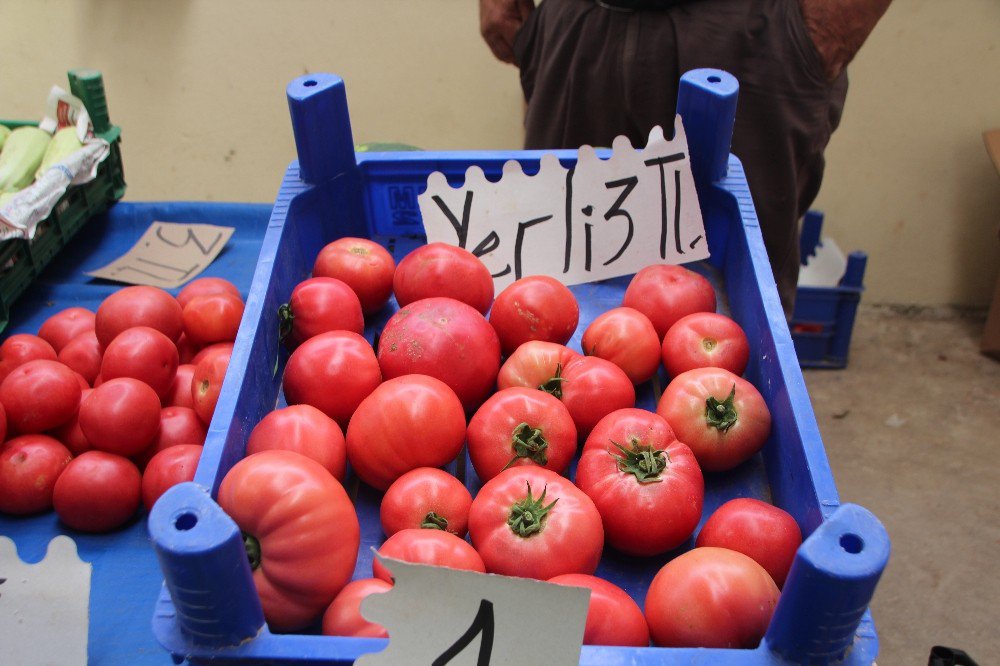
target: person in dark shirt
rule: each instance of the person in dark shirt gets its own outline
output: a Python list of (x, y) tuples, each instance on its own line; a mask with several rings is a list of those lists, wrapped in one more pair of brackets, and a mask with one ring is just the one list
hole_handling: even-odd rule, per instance
[(711, 67), (731, 72), (741, 84), (731, 150), (744, 165), (776, 283), (787, 316), (792, 313), (799, 268), (799, 221), (819, 192), (824, 168), (824, 150), (841, 117), (847, 90), (846, 68), (892, 0), (543, 0), (536, 9), (533, 0), (480, 0), (480, 31), (496, 58), (517, 66), (527, 105), (525, 120), (525, 149), (577, 148), (582, 145), (610, 146), (614, 136), (626, 135), (637, 148), (643, 146), (653, 125), (672, 128), (680, 75), (694, 68)]

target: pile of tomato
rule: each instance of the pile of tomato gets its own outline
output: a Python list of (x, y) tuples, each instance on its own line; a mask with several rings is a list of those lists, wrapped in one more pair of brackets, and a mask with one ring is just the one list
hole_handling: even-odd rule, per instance
[(193, 479), (245, 305), (237, 287), (225, 279), (205, 277), (190, 282), (176, 296), (149, 285), (125, 287), (106, 297), (95, 312), (82, 307), (65, 308), (46, 319), (36, 334), (20, 333), (5, 338), (0, 348), (0, 514), (31, 515), (54, 510), (65, 527), (85, 532), (98, 533), (117, 529), (136, 518), (141, 503), (148, 509), (171, 485)]
[[(321, 621), (323, 633), (347, 636), (386, 636), (384, 628), (361, 617), (361, 600), (392, 587), (392, 577), (376, 559), (369, 579), (352, 580), (361, 536), (357, 514), (343, 484), (348, 473), (381, 493), (382, 555), (411, 562), (538, 579), (591, 589), (585, 644), (729, 647), (755, 647), (765, 632), (802, 534), (785, 511), (757, 499), (736, 498), (712, 513), (697, 536), (695, 548), (671, 559), (653, 578), (642, 609), (623, 589), (594, 575), (606, 548), (642, 558), (669, 553), (689, 541), (703, 518), (705, 474), (725, 473), (751, 458), (770, 436), (771, 418), (762, 394), (742, 377), (750, 347), (740, 325), (717, 312), (714, 288), (702, 275), (679, 266), (648, 266), (633, 277), (620, 304), (596, 317), (583, 332), (580, 352), (566, 346), (579, 326), (580, 308), (572, 291), (551, 277), (535, 276), (519, 279), (496, 295), (488, 269), (468, 251), (442, 244), (423, 245), (396, 262), (383, 247), (367, 239), (343, 238), (321, 249), (309, 278), (296, 285), (281, 313), (284, 341), (291, 351), (281, 381), (288, 406), (266, 414), (250, 435), (245, 456), (223, 478), (217, 500), (242, 530), (265, 617), (273, 631), (299, 631)], [(636, 386), (650, 380), (662, 366), (670, 378), (654, 411), (636, 408)], [(393, 295), (399, 307), (371, 344), (362, 336), (366, 318), (380, 311)], [(442, 469), (467, 455), (479, 481), (467, 484)]]

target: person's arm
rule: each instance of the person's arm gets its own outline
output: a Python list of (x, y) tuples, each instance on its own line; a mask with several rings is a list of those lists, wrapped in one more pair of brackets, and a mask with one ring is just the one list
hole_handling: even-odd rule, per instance
[(798, 0), (806, 26), (824, 64), (827, 77), (831, 80), (835, 79), (854, 57), (890, 4), (892, 0)]
[(533, 0), (480, 0), (480, 33), (495, 56), (503, 62), (514, 64), (513, 42), (518, 31), (535, 7)]

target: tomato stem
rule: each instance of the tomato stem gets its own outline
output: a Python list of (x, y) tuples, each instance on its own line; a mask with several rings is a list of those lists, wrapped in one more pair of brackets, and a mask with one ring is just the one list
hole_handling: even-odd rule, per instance
[(511, 443), (514, 455), (503, 468), (504, 470), (511, 466), (520, 458), (527, 458), (539, 465), (543, 466), (547, 464), (547, 454), (548, 443), (543, 435), (541, 429), (531, 427), (527, 422), (522, 422), (517, 426), (512, 434)]
[(562, 399), (562, 382), (566, 380), (561, 376), (562, 368), (561, 363), (557, 363), (557, 366), (555, 375), (538, 386), (538, 389), (542, 391), (550, 394), (557, 398)]
[(721, 402), (713, 396), (709, 396), (706, 401), (706, 420), (708, 425), (717, 429), (723, 432), (727, 432), (738, 421), (738, 415), (734, 407), (735, 389), (735, 382), (731, 391), (725, 401)]
[(620, 455), (612, 451), (608, 451), (617, 462), (618, 469), (622, 472), (634, 475), (638, 483), (654, 483), (663, 481), (660, 475), (665, 469), (669, 461), (669, 457), (664, 450), (656, 449), (648, 445), (641, 444), (638, 440), (633, 438), (630, 442), (630, 448), (626, 448), (612, 439), (611, 443), (621, 451)]
[(278, 310), (279, 326), (279, 341), (283, 342), (291, 332), (294, 319), (294, 315), (289, 304), (286, 303), (279, 306)]
[(516, 503), (512, 506), (507, 522), (512, 531), (519, 536), (526, 538), (541, 531), (545, 520), (549, 512), (559, 499), (554, 500), (547, 506), (543, 505), (548, 486), (543, 489), (543, 493), (537, 499), (533, 498), (530, 483), (526, 482), (527, 488), (527, 497)]
[(246, 552), (252, 570), (258, 569), (261, 563), (262, 556), (260, 544), (258, 539), (247, 532), (241, 531)]
[(443, 531), (447, 531), (448, 521), (445, 517), (441, 516), (434, 511), (430, 511), (425, 516), (420, 526), (422, 529), (435, 529)]

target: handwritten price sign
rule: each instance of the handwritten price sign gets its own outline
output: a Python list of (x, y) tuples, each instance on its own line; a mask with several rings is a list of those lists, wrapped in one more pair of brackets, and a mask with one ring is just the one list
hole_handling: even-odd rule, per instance
[(652, 130), (646, 148), (637, 152), (623, 135), (613, 141), (611, 159), (601, 160), (590, 146), (580, 148), (576, 168), (566, 170), (554, 155), (543, 155), (538, 174), (528, 177), (514, 160), (504, 165), (502, 179), (491, 183), (477, 166), (467, 170), (464, 186), (453, 189), (439, 171), (429, 175), (427, 189), (418, 199), (428, 242), (445, 242), (470, 250), (491, 270), (497, 292), (518, 278), (535, 274), (548, 274), (570, 285), (634, 273), (643, 266), (656, 263), (686, 263), (707, 258), (709, 254), (682, 124), (678, 115), (676, 136), (668, 142), (659, 126)]
[(168, 289), (180, 286), (202, 272), (220, 253), (234, 232), (235, 228), (204, 224), (189, 224), (160, 222), (152, 223), (143, 235), (127, 253), (106, 266), (88, 273), (92, 276), (132, 284), (148, 285)]

